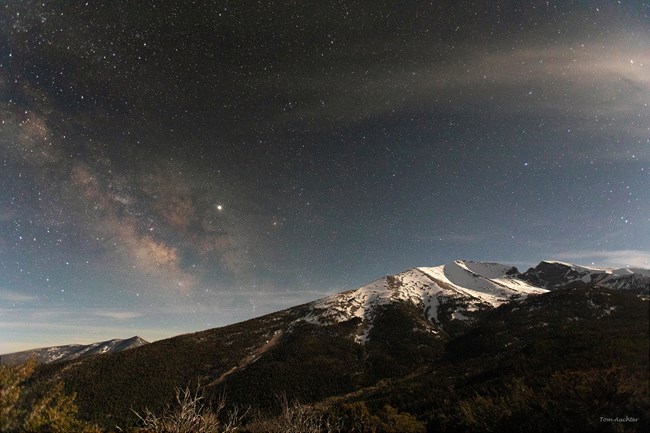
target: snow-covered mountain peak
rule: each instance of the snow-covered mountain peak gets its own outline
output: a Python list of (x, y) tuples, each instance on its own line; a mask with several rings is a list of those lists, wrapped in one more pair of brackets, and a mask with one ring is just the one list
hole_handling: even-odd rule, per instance
[(496, 263), (477, 262), (457, 260), (446, 265), (428, 268), (417, 268), (439, 285), (453, 290), (459, 293), (481, 301), (494, 307), (514, 298), (524, 297), (529, 294), (540, 294), (546, 291), (519, 279), (516, 268)]
[(516, 268), (496, 263), (490, 263), (456, 260), (448, 264), (435, 267), (423, 267), (413, 268), (397, 274), (381, 278), (357, 289), (337, 294), (312, 302), (308, 313), (302, 320), (319, 324), (328, 324), (347, 321), (356, 318), (360, 320), (356, 341), (364, 342), (380, 307), (395, 302), (406, 302), (422, 309), (423, 315), (430, 324), (444, 330), (444, 322), (451, 320), (471, 320), (471, 313), (482, 309), (493, 308), (514, 299), (522, 299), (529, 295), (543, 293), (548, 290), (533, 286), (517, 278), (518, 274)]
[(329, 296), (308, 304), (309, 311), (301, 320), (322, 325), (344, 322), (354, 319), (359, 319), (356, 336), (356, 341), (365, 342), (376, 316), (383, 306), (402, 301), (421, 309), (423, 318), (431, 325), (431, 332), (446, 332), (450, 326), (454, 328), (459, 321), (472, 321), (477, 311), (497, 307), (507, 302), (524, 299), (530, 295), (541, 294), (554, 289), (595, 286), (613, 289), (631, 289), (642, 293), (650, 288), (650, 271), (626, 268), (620, 269), (605, 269), (582, 266), (556, 261), (543, 261), (523, 274), (514, 267), (498, 263), (456, 260), (447, 264), (431, 267), (418, 267), (378, 279), (357, 289)]

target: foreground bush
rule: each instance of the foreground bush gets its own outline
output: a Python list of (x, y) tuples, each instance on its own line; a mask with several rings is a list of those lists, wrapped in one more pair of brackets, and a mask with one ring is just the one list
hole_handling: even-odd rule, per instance
[(334, 410), (341, 426), (341, 431), (352, 433), (424, 433), (426, 429), (411, 413), (400, 412), (395, 408), (389, 405), (385, 405), (383, 409), (376, 414), (372, 414), (364, 402), (359, 401), (357, 402), (343, 404)]
[(278, 397), (281, 407), (281, 414), (270, 422), (271, 427), (270, 432), (275, 433), (332, 433), (341, 431), (339, 420), (331, 416), (327, 416), (307, 405), (302, 405), (296, 401), (290, 403), (285, 394)]
[(63, 384), (59, 382), (47, 388), (37, 389), (31, 389), (25, 385), (34, 372), (37, 363), (29, 361), (24, 364), (16, 366), (8, 366), (0, 365), (0, 431), (4, 433), (37, 433), (41, 432), (56, 433), (68, 433), (72, 432), (87, 433), (100, 432), (97, 427), (77, 419), (77, 407), (74, 402), (75, 394), (69, 395), (64, 392)]
[[(142, 416), (136, 413), (142, 422), (142, 427), (138, 432), (147, 433), (228, 433), (237, 431), (241, 428), (242, 420), (247, 411), (242, 412), (236, 407), (224, 414), (225, 398), (221, 397), (214, 409), (205, 403), (205, 397), (198, 392), (192, 392), (188, 387), (183, 390), (177, 388), (175, 394), (175, 401), (165, 407), (162, 414), (158, 415), (147, 409)], [(220, 419), (225, 415), (225, 420)]]
[[(277, 396), (280, 412), (277, 416), (271, 417), (261, 414), (254, 416), (248, 416), (248, 410), (243, 411), (235, 407), (228, 411), (223, 410), (226, 406), (225, 399), (222, 395), (214, 409), (205, 403), (205, 397), (198, 392), (191, 392), (188, 387), (183, 390), (177, 388), (174, 402), (167, 405), (160, 415), (146, 409), (144, 415), (136, 414), (141, 421), (141, 427), (135, 431), (139, 433), (227, 433), (235, 432), (250, 433), (425, 433), (425, 427), (411, 414), (399, 411), (388, 404), (380, 411), (375, 414), (371, 414), (364, 402), (345, 404), (335, 409), (324, 412), (309, 405), (301, 404), (295, 400), (291, 402), (284, 394)], [(242, 421), (247, 418), (247, 423)]]

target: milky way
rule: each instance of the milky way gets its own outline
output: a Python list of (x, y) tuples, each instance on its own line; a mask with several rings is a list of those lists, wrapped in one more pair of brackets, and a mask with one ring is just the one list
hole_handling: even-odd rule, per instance
[(458, 258), (508, 262), (524, 268), (544, 258), (607, 266), (650, 266), (650, 6), (645, 2), (463, 2), (379, 1), (283, 2), (51, 1), (8, 1), (0, 9), (0, 352), (47, 345), (141, 335), (148, 340), (223, 325), (358, 286), (374, 278), (415, 266), (432, 266)]

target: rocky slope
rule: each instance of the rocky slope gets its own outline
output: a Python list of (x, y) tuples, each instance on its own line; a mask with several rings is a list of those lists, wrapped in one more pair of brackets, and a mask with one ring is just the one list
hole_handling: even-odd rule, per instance
[(630, 290), (646, 294), (650, 289), (650, 270), (637, 268), (596, 268), (555, 261), (542, 261), (535, 268), (531, 268), (520, 276), (521, 279), (533, 285), (551, 290), (566, 288), (592, 286), (614, 289)]

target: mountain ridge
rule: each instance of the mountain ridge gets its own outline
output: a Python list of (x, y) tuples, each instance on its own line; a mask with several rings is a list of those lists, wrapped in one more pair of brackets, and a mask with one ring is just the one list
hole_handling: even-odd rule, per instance
[[(273, 410), (278, 392), (310, 404), (372, 388), (381, 383), (407, 377), (415, 371), (424, 371), (435, 388), (439, 380), (448, 383), (451, 376), (460, 385), (466, 382), (467, 369), (479, 371), (475, 380), (495, 374), (477, 360), (484, 354), (508, 365), (507, 371), (528, 371), (509, 363), (507, 354), (520, 358), (522, 362), (552, 370), (556, 364), (568, 368), (584, 368), (582, 364), (603, 368), (589, 359), (604, 360), (616, 367), (644, 365), (646, 338), (638, 324), (647, 321), (647, 301), (635, 291), (647, 288), (645, 280), (636, 278), (634, 291), (600, 285), (573, 287), (574, 274), (567, 276), (567, 290), (540, 288), (527, 281), (515, 267), (495, 263), (457, 260), (442, 266), (412, 268), (397, 274), (384, 276), (363, 286), (232, 325), (177, 336), (125, 351), (41, 365), (37, 381), (63, 380), (70, 391), (76, 392), (80, 411), (86, 418), (110, 428), (118, 419), (122, 427), (138, 423), (131, 410), (161, 410), (177, 388), (198, 383), (211, 400), (226, 392), (232, 404), (250, 405), (263, 412)], [(613, 338), (635, 339), (630, 344), (603, 340), (601, 327)], [(425, 418), (435, 416), (415, 408), (411, 410)], [(389, 388), (382, 401), (393, 399)], [(409, 382), (408, 387), (421, 389), (418, 384)], [(439, 377), (438, 369), (444, 367), (445, 376)], [(553, 362), (554, 350), (562, 357)], [(403, 398), (408, 400), (410, 391), (406, 390)], [(546, 274), (538, 272), (537, 278), (543, 279)], [(434, 397), (423, 397), (425, 402)]]
[(0, 355), (0, 364), (9, 365), (19, 364), (33, 358), (38, 363), (46, 363), (61, 362), (106, 353), (114, 353), (138, 347), (150, 343), (138, 336), (135, 336), (127, 339), (113, 339), (89, 344), (85, 345), (81, 344), (72, 344), (66, 345), (45, 347), (16, 352)]
[[(302, 320), (317, 324), (323, 324), (334, 321), (351, 320), (354, 316), (363, 320), (355, 339), (359, 343), (366, 341), (373, 308), (395, 300), (407, 300), (424, 306), (426, 319), (436, 323), (441, 298), (463, 300), (467, 303), (450, 314), (454, 320), (471, 320), (472, 312), (482, 308), (493, 308), (515, 299), (524, 299), (529, 295), (540, 294), (550, 290), (597, 285), (605, 288), (631, 290), (647, 296), (650, 289), (650, 270), (641, 268), (603, 268), (591, 267), (553, 260), (543, 260), (537, 265), (522, 273), (514, 266), (493, 262), (464, 260), (458, 259), (443, 265), (428, 267), (420, 266), (411, 268), (393, 275), (385, 275), (358, 288), (334, 294), (306, 303), (310, 311)], [(126, 343), (125, 349), (149, 343), (137, 336), (125, 340), (116, 339), (84, 345), (75, 344), (39, 348), (0, 355), (0, 363), (20, 363), (31, 357), (42, 363), (55, 362), (103, 353), (125, 350), (114, 346), (138, 338), (140, 343)], [(402, 291), (388, 290), (401, 286)], [(375, 298), (375, 302), (370, 301), (371, 296)], [(352, 304), (345, 308), (344, 303)], [(371, 310), (366, 314), (367, 307)]]
[(598, 268), (579, 265), (558, 261), (542, 261), (534, 268), (529, 269), (521, 275), (522, 279), (537, 286), (551, 290), (573, 287), (578, 287), (590, 285), (595, 285), (615, 289), (632, 290), (645, 295), (649, 295), (650, 287), (650, 270), (639, 268)]

